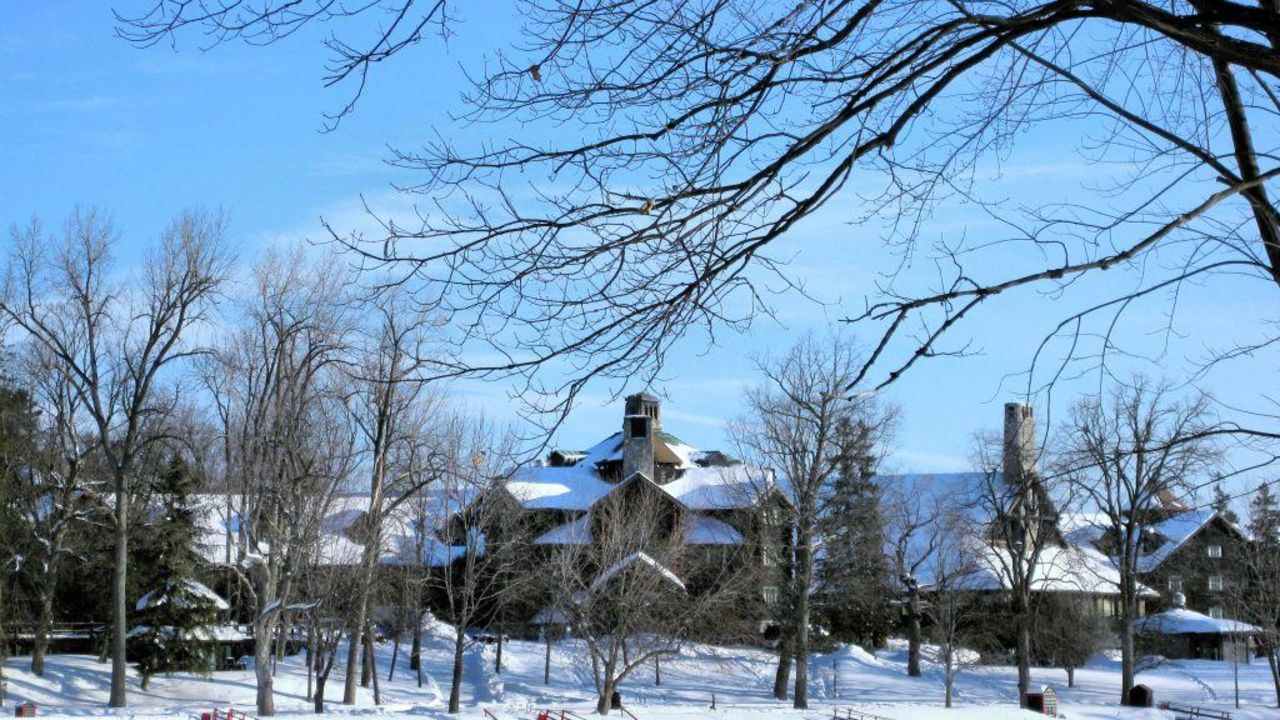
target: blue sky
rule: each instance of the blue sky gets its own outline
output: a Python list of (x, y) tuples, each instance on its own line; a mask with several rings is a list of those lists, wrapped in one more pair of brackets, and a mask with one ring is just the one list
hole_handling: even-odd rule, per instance
[[(360, 197), (388, 213), (406, 212), (412, 202), (390, 188), (413, 177), (384, 165), (388, 147), (412, 148), (438, 132), (467, 141), (521, 131), (519, 127), (460, 127), (449, 119), (463, 82), (460, 67), (472, 67), (511, 40), (515, 20), (503, 14), (507, 4), (489, 1), (454, 8), (460, 19), (448, 44), (433, 40), (377, 70), (357, 110), (336, 132), (322, 133), (324, 113), (342, 107), (346, 90), (321, 87), (325, 54), (318, 33), (305, 33), (269, 49), (233, 43), (203, 51), (194, 33), (176, 47), (135, 48), (114, 37), (110, 6), (98, 2), (6, 3), (0, 9), (0, 222), (6, 227), (36, 215), (56, 225), (76, 203), (95, 204), (113, 213), (123, 233), (122, 264), (137, 258), (132, 250), (156, 237), (172, 214), (187, 206), (225, 208), (244, 263), (274, 244), (319, 237), (321, 216), (341, 229), (365, 227)], [(700, 335), (683, 340), (654, 390), (663, 395), (666, 428), (701, 447), (728, 447), (723, 421), (739, 412), (742, 388), (754, 380), (751, 357), (784, 348), (805, 330), (822, 331), (860, 307), (879, 274), (893, 267), (894, 258), (876, 241), (878, 228), (849, 225), (858, 201), (851, 193), (803, 226), (773, 252), (790, 260), (790, 271), (821, 303), (784, 293), (773, 298), (779, 320), (760, 320), (748, 334), (719, 333), (714, 344)], [(903, 409), (903, 426), (891, 464), (899, 471), (967, 470), (972, 433), (998, 427), (1002, 403), (1015, 398), (1038, 339), (1069, 309), (1128, 279), (1118, 275), (1085, 282), (1075, 298), (1059, 299), (1023, 292), (976, 319), (968, 331), (980, 355), (927, 361), (885, 395)], [(1181, 336), (1138, 338), (1155, 362), (1134, 364), (1151, 374), (1183, 377), (1205, 347), (1227, 341), (1274, 299), (1262, 289), (1222, 296), (1216, 288), (1190, 289), (1179, 307)], [(1011, 202), (1039, 203), (1064, 198), (1097, 170), (1076, 157), (1073, 136), (1046, 129), (990, 173), (992, 186), (1006, 188)], [(558, 445), (583, 448), (620, 425), (621, 404), (610, 396), (643, 388), (604, 384), (594, 387), (555, 440)], [(1256, 407), (1261, 392), (1275, 386), (1276, 357), (1263, 357), (1210, 376), (1204, 384), (1232, 407)], [(989, 229), (990, 220), (964, 207), (942, 207), (925, 234), (939, 240)], [(509, 412), (508, 385), (467, 383), (455, 388), (461, 398), (498, 416)], [(1075, 390), (1097, 388), (1096, 376), (1063, 385), (1040, 412), (1058, 418)], [(1148, 332), (1165, 306), (1156, 303), (1132, 318), (1136, 332)], [(911, 268), (929, 281), (930, 266)], [(120, 0), (121, 11), (140, 5)]]

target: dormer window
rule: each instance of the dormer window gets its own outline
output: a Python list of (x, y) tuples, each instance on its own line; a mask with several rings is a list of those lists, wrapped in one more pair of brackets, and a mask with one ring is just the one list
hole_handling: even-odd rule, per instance
[(1207, 546), (1207, 556), (1211, 558), (1221, 558), (1223, 553), (1222, 552), (1222, 546), (1217, 544)]

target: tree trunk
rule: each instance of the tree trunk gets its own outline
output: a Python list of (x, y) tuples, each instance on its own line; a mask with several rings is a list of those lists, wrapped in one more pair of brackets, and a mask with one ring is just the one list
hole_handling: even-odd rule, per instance
[(604, 716), (609, 714), (611, 706), (611, 700), (614, 691), (612, 681), (606, 681), (598, 698), (597, 703), (597, 714)]
[(497, 646), (495, 660), (495, 671), (498, 675), (502, 673), (503, 636), (501, 630), (499, 630), (497, 642)]
[(448, 705), (448, 714), (458, 714), (460, 705), (460, 691), (463, 673), (465, 635), (460, 625), (455, 630), (451, 681)]
[(37, 621), (33, 641), (33, 647), (31, 665), (31, 672), (38, 677), (44, 677), (45, 662), (52, 622), (52, 610), (54, 586), (52, 578), (46, 575), (40, 595)]
[(1276, 641), (1273, 639), (1268, 641), (1264, 649), (1266, 653), (1276, 695), (1276, 703), (1278, 708), (1280, 708), (1280, 659), (1277, 655), (1280, 650), (1277, 646)]
[(545, 650), (544, 667), (544, 685), (550, 685), (550, 673), (552, 646), (552, 641), (549, 632), (545, 637), (545, 642), (546, 646)]
[(779, 656), (778, 665), (775, 673), (774, 688), (773, 693), (775, 698), (779, 700), (785, 700), (788, 696), (788, 689), (790, 681), (792, 658), (790, 650), (786, 643), (781, 643), (779, 647)]
[(944, 707), (948, 709), (952, 708), (953, 704), (953, 693), (955, 672), (954, 665), (954, 651), (949, 645), (943, 650), (944, 670)]
[[(255, 625), (255, 671), (257, 686), (257, 710), (259, 717), (275, 716), (273, 684), (273, 678), (270, 668), (272, 656), (272, 623), (260, 621)], [(322, 690), (318, 690), (318, 695), (322, 694)]]
[(907, 672), (910, 677), (919, 677), (922, 675), (920, 665), (921, 639), (920, 596), (918, 588), (912, 587), (909, 593), (907, 626), (908, 642), (908, 655)]
[(362, 630), (360, 625), (354, 625), (348, 636), (348, 644), (346, 662), (344, 672), (344, 690), (342, 704), (347, 705), (355, 705), (356, 699), (357, 675), (362, 644)]
[(414, 628), (412, 642), (410, 657), (410, 669), (417, 671), (420, 670), (421, 660), (421, 639), (422, 635), (421, 630), (422, 618), (419, 616)]
[(654, 670), (655, 686), (660, 687), (662, 683), (661, 676), (660, 656), (655, 654), (654, 661)]
[(1016, 633), (1016, 642), (1015, 651), (1017, 663), (1019, 707), (1026, 707), (1027, 697), (1031, 682), (1030, 675), (1031, 651), (1030, 603), (1024, 591), (1020, 589), (1017, 594), (1015, 615)]
[(1131, 571), (1121, 576), (1121, 626), (1119, 630), (1121, 645), (1121, 696), (1120, 700), (1122, 704), (1126, 701), (1135, 681), (1135, 667), (1136, 661), (1135, 654), (1133, 624), (1137, 614), (1136, 601), (1136, 588), (1131, 586), (1137, 583)]
[(325, 688), (329, 674), (327, 670), (325, 672), (317, 674), (317, 678), (316, 689), (313, 700), (313, 709), (315, 714), (324, 714), (324, 694)]
[(401, 640), (401, 636), (399, 632), (397, 632), (394, 643), (393, 650), (393, 656), (391, 660), (389, 669), (388, 682), (392, 682), (394, 679), (394, 674), (400, 649)]
[(376, 659), (374, 642), (372, 633), (367, 630), (365, 634), (366, 650), (366, 654), (370, 678), (372, 685), (375, 705), (380, 706), (381, 702), (379, 679), (377, 672)]
[(1068, 688), (1074, 688), (1074, 670), (1075, 670), (1074, 666), (1068, 666), (1066, 670), (1068, 682)]
[(793, 599), (796, 611), (793, 627), (795, 634), (795, 660), (796, 661), (793, 709), (808, 709), (807, 695), (810, 609), (810, 587), (812, 586), (813, 566), (811, 539), (807, 528), (801, 527), (795, 552), (798, 573), (796, 587)]
[(312, 623), (308, 628), (306, 657), (307, 675), (307, 683), (306, 700), (312, 700), (314, 691), (313, 684), (313, 678), (315, 674), (317, 660), (316, 655), (316, 641), (315, 628)]
[(369, 628), (365, 627), (362, 634), (361, 667), (360, 686), (366, 688), (370, 687), (372, 677), (371, 666), (371, 653), (369, 639)]
[(127, 603), (128, 519), (129, 507), (127, 481), (122, 477), (116, 477), (115, 546), (113, 576), (113, 618), (111, 644), (112, 676), (108, 707), (122, 708), (127, 706), (126, 690), (127, 674), (126, 642), (128, 629)]

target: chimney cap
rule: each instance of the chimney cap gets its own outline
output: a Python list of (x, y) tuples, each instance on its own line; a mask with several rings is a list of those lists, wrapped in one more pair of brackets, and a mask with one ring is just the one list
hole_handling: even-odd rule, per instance
[(626, 397), (627, 400), (638, 400), (652, 402), (656, 403), (659, 402), (659, 398), (645, 391), (637, 393), (633, 394)]

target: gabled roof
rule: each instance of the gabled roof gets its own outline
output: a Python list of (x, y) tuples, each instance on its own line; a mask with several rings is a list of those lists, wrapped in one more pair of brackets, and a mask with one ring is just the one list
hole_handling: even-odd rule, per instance
[[(1138, 558), (1138, 572), (1147, 574), (1157, 569), (1206, 527), (1216, 520), (1220, 520), (1241, 537), (1248, 537), (1246, 531), (1237, 524), (1232, 523), (1211, 507), (1184, 511), (1160, 522), (1149, 525), (1146, 530), (1164, 540), (1155, 550)], [(1063, 515), (1062, 527), (1069, 542), (1098, 548), (1105, 537), (1111, 521), (1101, 511)]]
[(593, 580), (588, 589), (593, 594), (606, 585), (623, 571), (633, 567), (651, 568), (660, 574), (660, 576), (682, 591), (686, 590), (686, 586), (676, 574), (643, 551), (639, 551), (631, 554), (606, 568)]
[(1189, 541), (1215, 520), (1219, 518), (1243, 538), (1248, 536), (1239, 526), (1228, 521), (1215, 510), (1207, 508), (1184, 512), (1157, 524), (1150, 526), (1151, 531), (1166, 539), (1166, 542), (1154, 551), (1139, 559), (1139, 572), (1151, 572), (1160, 566)]

